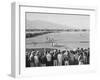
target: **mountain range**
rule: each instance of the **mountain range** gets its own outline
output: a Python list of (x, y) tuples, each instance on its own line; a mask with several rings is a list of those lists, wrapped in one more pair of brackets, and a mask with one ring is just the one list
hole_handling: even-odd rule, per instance
[(35, 20), (31, 21), (27, 20), (26, 25), (26, 29), (69, 29), (71, 27), (63, 25), (58, 23), (55, 23), (47, 21), (39, 20)]

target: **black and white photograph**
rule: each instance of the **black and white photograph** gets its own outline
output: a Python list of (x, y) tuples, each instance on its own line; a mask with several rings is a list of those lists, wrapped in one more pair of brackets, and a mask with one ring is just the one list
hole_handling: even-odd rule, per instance
[(76, 66), (83, 65), (89, 65), (90, 63), (90, 26), (90, 15), (86, 14), (76, 14), (58, 13), (34, 12), (25, 12), (25, 59), (25, 67), (29, 68), (30, 67), (44, 67), (61, 66), (73, 66), (78, 65)]

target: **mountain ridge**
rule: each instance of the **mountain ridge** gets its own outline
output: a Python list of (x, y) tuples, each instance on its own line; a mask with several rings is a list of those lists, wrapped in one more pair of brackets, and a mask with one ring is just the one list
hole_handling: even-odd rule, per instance
[(85, 29), (83, 28), (85, 27), (81, 28), (77, 26), (70, 26), (61, 24), (48, 21), (40, 20), (35, 20), (31, 21), (27, 20), (26, 23), (26, 29)]
[(31, 21), (27, 20), (26, 29), (65, 29), (70, 28), (70, 27), (57, 23), (47, 21), (39, 20), (35, 20)]

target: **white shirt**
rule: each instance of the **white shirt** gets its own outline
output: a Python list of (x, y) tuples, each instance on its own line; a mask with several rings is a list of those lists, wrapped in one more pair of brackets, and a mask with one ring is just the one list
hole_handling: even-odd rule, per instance
[(38, 57), (39, 56), (34, 56), (35, 63), (38, 63), (39, 62)]
[(62, 54), (58, 54), (57, 59), (58, 57), (58, 62), (62, 62)]
[(66, 52), (65, 51), (64, 56), (67, 56), (69, 54)]
[(46, 55), (47, 61), (51, 61), (51, 56), (52, 55), (48, 54)]

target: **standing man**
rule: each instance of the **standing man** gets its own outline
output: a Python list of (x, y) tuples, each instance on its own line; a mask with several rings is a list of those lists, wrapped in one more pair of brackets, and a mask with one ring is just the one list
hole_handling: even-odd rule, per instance
[(45, 51), (41, 57), (41, 60), (42, 66), (46, 66), (46, 59), (47, 61), (46, 57), (46, 53)]
[(63, 55), (64, 55), (64, 65), (69, 65), (68, 53), (66, 50)]
[(53, 55), (53, 66), (57, 66), (57, 50), (54, 50)]
[(29, 58), (30, 62), (30, 67), (34, 67), (34, 56), (35, 52), (33, 51), (32, 51)]
[(39, 66), (39, 60), (38, 53), (40, 52), (37, 51), (34, 57), (34, 59), (35, 67)]
[(62, 64), (62, 52), (61, 54), (60, 49), (57, 56), (58, 64), (58, 66), (61, 66)]
[(48, 52), (47, 51), (46, 57), (47, 61), (46, 59), (46, 66), (52, 66), (52, 57), (50, 53)]

